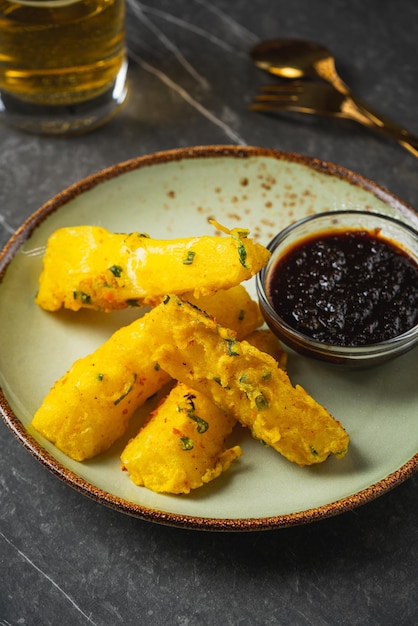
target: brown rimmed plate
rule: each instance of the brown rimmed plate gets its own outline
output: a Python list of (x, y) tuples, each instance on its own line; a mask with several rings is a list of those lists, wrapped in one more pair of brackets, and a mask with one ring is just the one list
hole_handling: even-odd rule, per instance
[[(289, 372), (293, 382), (301, 384), (342, 422), (352, 438), (349, 452), (343, 460), (330, 459), (317, 467), (299, 468), (254, 440), (238, 426), (232, 438), (242, 446), (244, 454), (225, 475), (187, 496), (160, 495), (134, 485), (120, 468), (119, 455), (125, 443), (149, 413), (151, 405), (142, 408), (133, 418), (131, 431), (108, 452), (84, 464), (72, 461), (30, 428), (32, 415), (53, 383), (79, 357), (89, 353), (109, 337), (112, 332), (138, 315), (136, 310), (107, 314), (90, 312), (47, 314), (34, 304), (45, 244), (49, 235), (58, 227), (93, 223), (118, 232), (142, 231), (159, 238), (213, 234), (210, 216), (228, 227), (240, 226), (251, 229), (251, 235), (266, 245), (281, 228), (304, 216), (325, 211), (352, 208), (386, 213), (418, 227), (418, 216), (410, 206), (377, 184), (341, 167), (312, 158), (260, 148), (224, 146), (207, 146), (168, 151), (138, 158), (114, 166), (85, 179), (58, 194), (27, 219), (4, 248), (0, 257), (0, 402), (3, 419), (22, 444), (47, 468), (75, 489), (105, 505), (146, 520), (188, 528), (211, 530), (262, 530), (307, 523), (349, 510), (388, 492), (414, 473), (418, 466), (418, 422), (416, 418), (418, 362), (416, 349), (388, 364), (360, 372), (345, 372), (294, 354), (289, 356)], [(253, 280), (247, 288), (255, 296)]]

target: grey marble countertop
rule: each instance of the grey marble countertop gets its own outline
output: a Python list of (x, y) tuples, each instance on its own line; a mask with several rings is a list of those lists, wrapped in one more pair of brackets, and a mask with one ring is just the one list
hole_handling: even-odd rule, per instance
[[(270, 625), (290, 626), (383, 625), (413, 626), (418, 623), (418, 508), (416, 475), (389, 493), (353, 511), (308, 525), (262, 532), (236, 533), (210, 533), (158, 525), (128, 516), (98, 504), (67, 486), (44, 468), (19, 443), (1, 421), (0, 474), (0, 626), (54, 626), (135, 624), (143, 626)], [(235, 0), (154, 0), (150, 3), (128, 0), (129, 80), (130, 96), (119, 116), (92, 134), (66, 139), (30, 136), (0, 125), (0, 245), (4, 245), (17, 227), (36, 209), (63, 188), (96, 171), (129, 158), (161, 150), (193, 145), (234, 144), (270, 147), (317, 157), (349, 168), (387, 188), (418, 209), (418, 160), (397, 144), (348, 121), (309, 117), (269, 116), (248, 112), (248, 106), (260, 85), (273, 80), (251, 64), (247, 50), (259, 40), (275, 38), (304, 38), (325, 43), (336, 55), (338, 69), (359, 96), (418, 135), (417, 3), (410, 0), (341, 0), (313, 2), (309, 0)]]

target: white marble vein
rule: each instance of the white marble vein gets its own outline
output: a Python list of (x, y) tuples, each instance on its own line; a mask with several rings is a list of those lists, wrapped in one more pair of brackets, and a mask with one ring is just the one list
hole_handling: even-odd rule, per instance
[[(146, 13), (175, 24), (179, 27), (193, 32), (229, 52), (242, 54), (238, 46), (233, 46), (209, 32), (169, 13), (144, 4), (135, 0), (126, 0), (130, 7), (135, 17), (155, 35), (164, 48), (172, 54), (190, 76), (207, 91), (210, 87), (206, 78), (200, 74), (196, 68), (189, 62), (176, 44), (144, 14)], [(245, 140), (228, 124), (209, 110), (202, 104), (187, 90), (162, 71), (145, 60), (132, 49), (129, 54), (130, 58), (146, 71), (152, 74), (168, 87), (173, 90), (186, 102), (213, 124), (220, 128), (229, 140), (240, 145), (246, 145)], [(228, 21), (228, 25), (241, 34), (245, 31), (237, 23), (223, 13), (216, 13), (224, 20)], [(247, 32), (246, 36), (253, 36)]]
[(252, 44), (258, 41), (259, 37), (237, 22), (229, 15), (224, 12), (218, 7), (207, 0), (194, 0), (195, 3), (206, 8), (206, 9), (219, 17), (228, 24), (228, 27), (243, 39), (244, 39), (246, 43)]
[[(144, 13), (147, 13), (153, 15), (178, 26), (183, 29), (193, 33), (205, 39), (214, 45), (226, 51), (239, 56), (247, 56), (247, 53), (244, 53), (236, 46), (230, 44), (226, 41), (202, 28), (191, 23), (179, 17), (166, 12), (144, 4), (135, 0), (127, 0), (127, 2), (135, 12), (139, 9)], [(254, 34), (254, 40), (258, 40)]]
[(190, 105), (213, 124), (220, 128), (230, 140), (240, 145), (246, 145), (245, 141), (234, 129), (217, 117), (200, 103), (183, 88), (164, 73), (154, 67), (134, 52), (130, 52), (130, 58), (141, 66), (146, 71), (152, 74), (181, 97)]
[(82, 610), (70, 596), (52, 579), (40, 568), (26, 555), (10, 540), (0, 531), (0, 537), (10, 546), (15, 550), (22, 559), (32, 567), (40, 574), (56, 589), (62, 594), (65, 598), (88, 622), (94, 626), (99, 626), (91, 619), (92, 618), (82, 611)]
[(208, 81), (202, 76), (198, 72), (184, 56), (178, 47), (156, 26), (146, 17), (141, 7), (135, 0), (127, 0), (127, 2), (131, 7), (136, 16), (141, 20), (144, 25), (156, 35), (158, 39), (168, 51), (170, 51), (182, 66), (200, 85), (206, 89), (209, 89)]
[(13, 234), (15, 231), (15, 229), (7, 223), (6, 219), (4, 215), (0, 214), (0, 224), (8, 233)]

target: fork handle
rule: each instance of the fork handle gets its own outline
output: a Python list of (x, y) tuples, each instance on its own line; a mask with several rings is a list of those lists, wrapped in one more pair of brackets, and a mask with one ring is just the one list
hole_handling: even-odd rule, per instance
[(361, 113), (365, 114), (376, 127), (386, 134), (388, 134), (401, 141), (409, 143), (416, 149), (418, 149), (418, 137), (414, 135), (389, 118), (385, 116), (371, 107), (356, 96), (351, 93), (349, 95)]
[(378, 131), (384, 135), (395, 140), (416, 157), (418, 157), (418, 137), (414, 135), (389, 118), (383, 115), (368, 105), (359, 98), (353, 94), (349, 88), (341, 81), (341, 85), (334, 85), (337, 89), (343, 93), (350, 99), (353, 106), (352, 110), (353, 118), (360, 123), (367, 126), (372, 129)]
[[(393, 138), (416, 156), (418, 156), (418, 137), (414, 135), (386, 116), (371, 107), (353, 93), (346, 83), (340, 77), (336, 72), (327, 73), (323, 73), (322, 68), (319, 68), (319, 73), (322, 79), (330, 83), (339, 91), (351, 100), (360, 114), (369, 119), (375, 129), (387, 136)], [(362, 119), (361, 123), (366, 123)]]
[(399, 144), (403, 146), (406, 149), (412, 154), (416, 157), (418, 158), (418, 148), (414, 147), (411, 143), (412, 142), (404, 141), (398, 138), (397, 140)]
[(379, 132), (385, 136), (395, 140), (407, 150), (416, 157), (418, 157), (418, 138), (395, 123), (391, 121), (388, 125), (385, 120), (388, 118), (376, 114), (375, 111), (363, 105), (356, 97), (351, 100), (361, 117), (353, 116), (358, 122), (366, 126), (370, 129)]

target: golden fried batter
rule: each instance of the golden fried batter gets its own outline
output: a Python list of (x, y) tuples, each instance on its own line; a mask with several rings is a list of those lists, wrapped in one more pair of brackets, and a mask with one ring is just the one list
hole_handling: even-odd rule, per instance
[(233, 461), (241, 455), (241, 448), (236, 446), (226, 449), (225, 440), (232, 430), (236, 422), (235, 417), (224, 413), (221, 409), (217, 408), (209, 398), (185, 385), (178, 383), (152, 414), (148, 422), (128, 444), (121, 455), (122, 467), (128, 471), (133, 482), (157, 492), (187, 493), (218, 477), (222, 472), (228, 469)]
[(107, 311), (148, 303), (155, 304), (168, 292), (180, 294), (191, 292), (197, 297), (213, 294), (220, 289), (228, 289), (252, 277), (266, 264), (270, 254), (266, 248), (247, 237), (248, 230), (233, 229), (225, 236), (207, 236), (168, 240), (158, 240), (139, 233), (124, 234), (112, 233), (98, 226), (80, 226), (57, 229), (49, 238), (46, 249), (36, 302), (46, 310), (55, 311), (63, 307), (73, 310), (90, 308)]
[[(243, 424), (251, 429), (253, 436), (271, 446), (290, 460), (300, 465), (306, 465), (322, 462), (332, 453), (341, 459), (347, 452), (349, 437), (341, 425), (299, 385), (293, 386), (286, 374), (272, 357), (260, 351), (245, 341), (239, 342), (230, 331), (219, 326), (201, 312), (174, 296), (165, 298), (165, 307), (159, 310), (159, 328), (167, 327), (167, 331), (161, 333), (162, 345), (154, 354), (154, 358), (173, 377), (210, 396), (216, 405), (226, 412), (230, 412)], [(170, 341), (163, 342), (169, 328)]]

